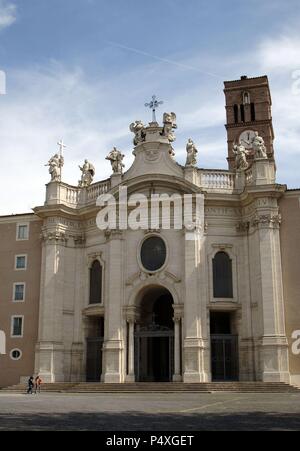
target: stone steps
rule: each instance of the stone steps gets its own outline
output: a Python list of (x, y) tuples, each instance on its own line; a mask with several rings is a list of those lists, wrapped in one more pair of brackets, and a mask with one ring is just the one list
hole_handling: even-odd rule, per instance
[[(284, 383), (243, 382), (216, 382), (212, 383), (187, 384), (179, 383), (136, 383), (114, 384), (92, 383), (63, 383), (43, 384), (42, 391), (51, 393), (148, 393), (189, 393), (187, 392), (196, 393), (229, 392), (234, 393), (300, 393), (300, 389)], [(23, 393), (27, 390), (25, 385), (16, 385), (2, 390), (2, 392), (18, 392)]]

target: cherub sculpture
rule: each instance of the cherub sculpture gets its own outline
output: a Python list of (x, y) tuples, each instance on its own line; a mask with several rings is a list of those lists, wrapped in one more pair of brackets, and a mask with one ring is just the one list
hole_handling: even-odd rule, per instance
[(141, 120), (137, 120), (139, 121), (136, 121), (130, 125), (130, 131), (135, 134), (135, 138), (134, 138), (133, 142), (135, 146), (144, 141), (145, 141), (145, 127)]
[(163, 130), (162, 135), (167, 137), (169, 141), (170, 142), (174, 142), (176, 139), (175, 135), (173, 131), (177, 128), (176, 119), (177, 121), (176, 114), (172, 112), (173, 113), (164, 113), (163, 120), (164, 126)]

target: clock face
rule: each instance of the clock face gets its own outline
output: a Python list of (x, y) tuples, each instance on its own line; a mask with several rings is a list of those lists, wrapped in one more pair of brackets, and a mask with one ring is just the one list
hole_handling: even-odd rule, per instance
[(239, 142), (247, 149), (252, 149), (253, 145), (253, 142), (255, 138), (255, 132), (252, 130), (246, 130), (240, 135)]

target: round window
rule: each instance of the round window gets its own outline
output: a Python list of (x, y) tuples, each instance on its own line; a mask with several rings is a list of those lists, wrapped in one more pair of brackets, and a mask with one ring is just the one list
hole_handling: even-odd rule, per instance
[(16, 349), (15, 349), (11, 351), (10, 356), (12, 360), (20, 360), (22, 356), (22, 352), (20, 350)]
[(152, 236), (145, 240), (142, 245), (141, 250), (141, 261), (144, 268), (148, 271), (153, 272), (157, 271), (163, 267), (166, 261), (167, 253), (166, 245), (163, 239), (156, 236)]

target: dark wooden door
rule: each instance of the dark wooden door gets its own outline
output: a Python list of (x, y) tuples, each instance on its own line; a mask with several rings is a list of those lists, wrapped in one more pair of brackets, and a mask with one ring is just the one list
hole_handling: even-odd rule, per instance
[(102, 356), (103, 338), (91, 338), (87, 340), (87, 350), (86, 373), (86, 382), (100, 382), (102, 373)]
[(211, 335), (211, 350), (212, 372), (212, 377), (213, 381), (237, 381), (239, 376), (238, 371), (238, 337), (233, 335)]
[(162, 327), (163, 330), (156, 330), (156, 331), (144, 329), (135, 335), (135, 372), (137, 381), (142, 382), (168, 382), (172, 381), (174, 369), (174, 332)]

